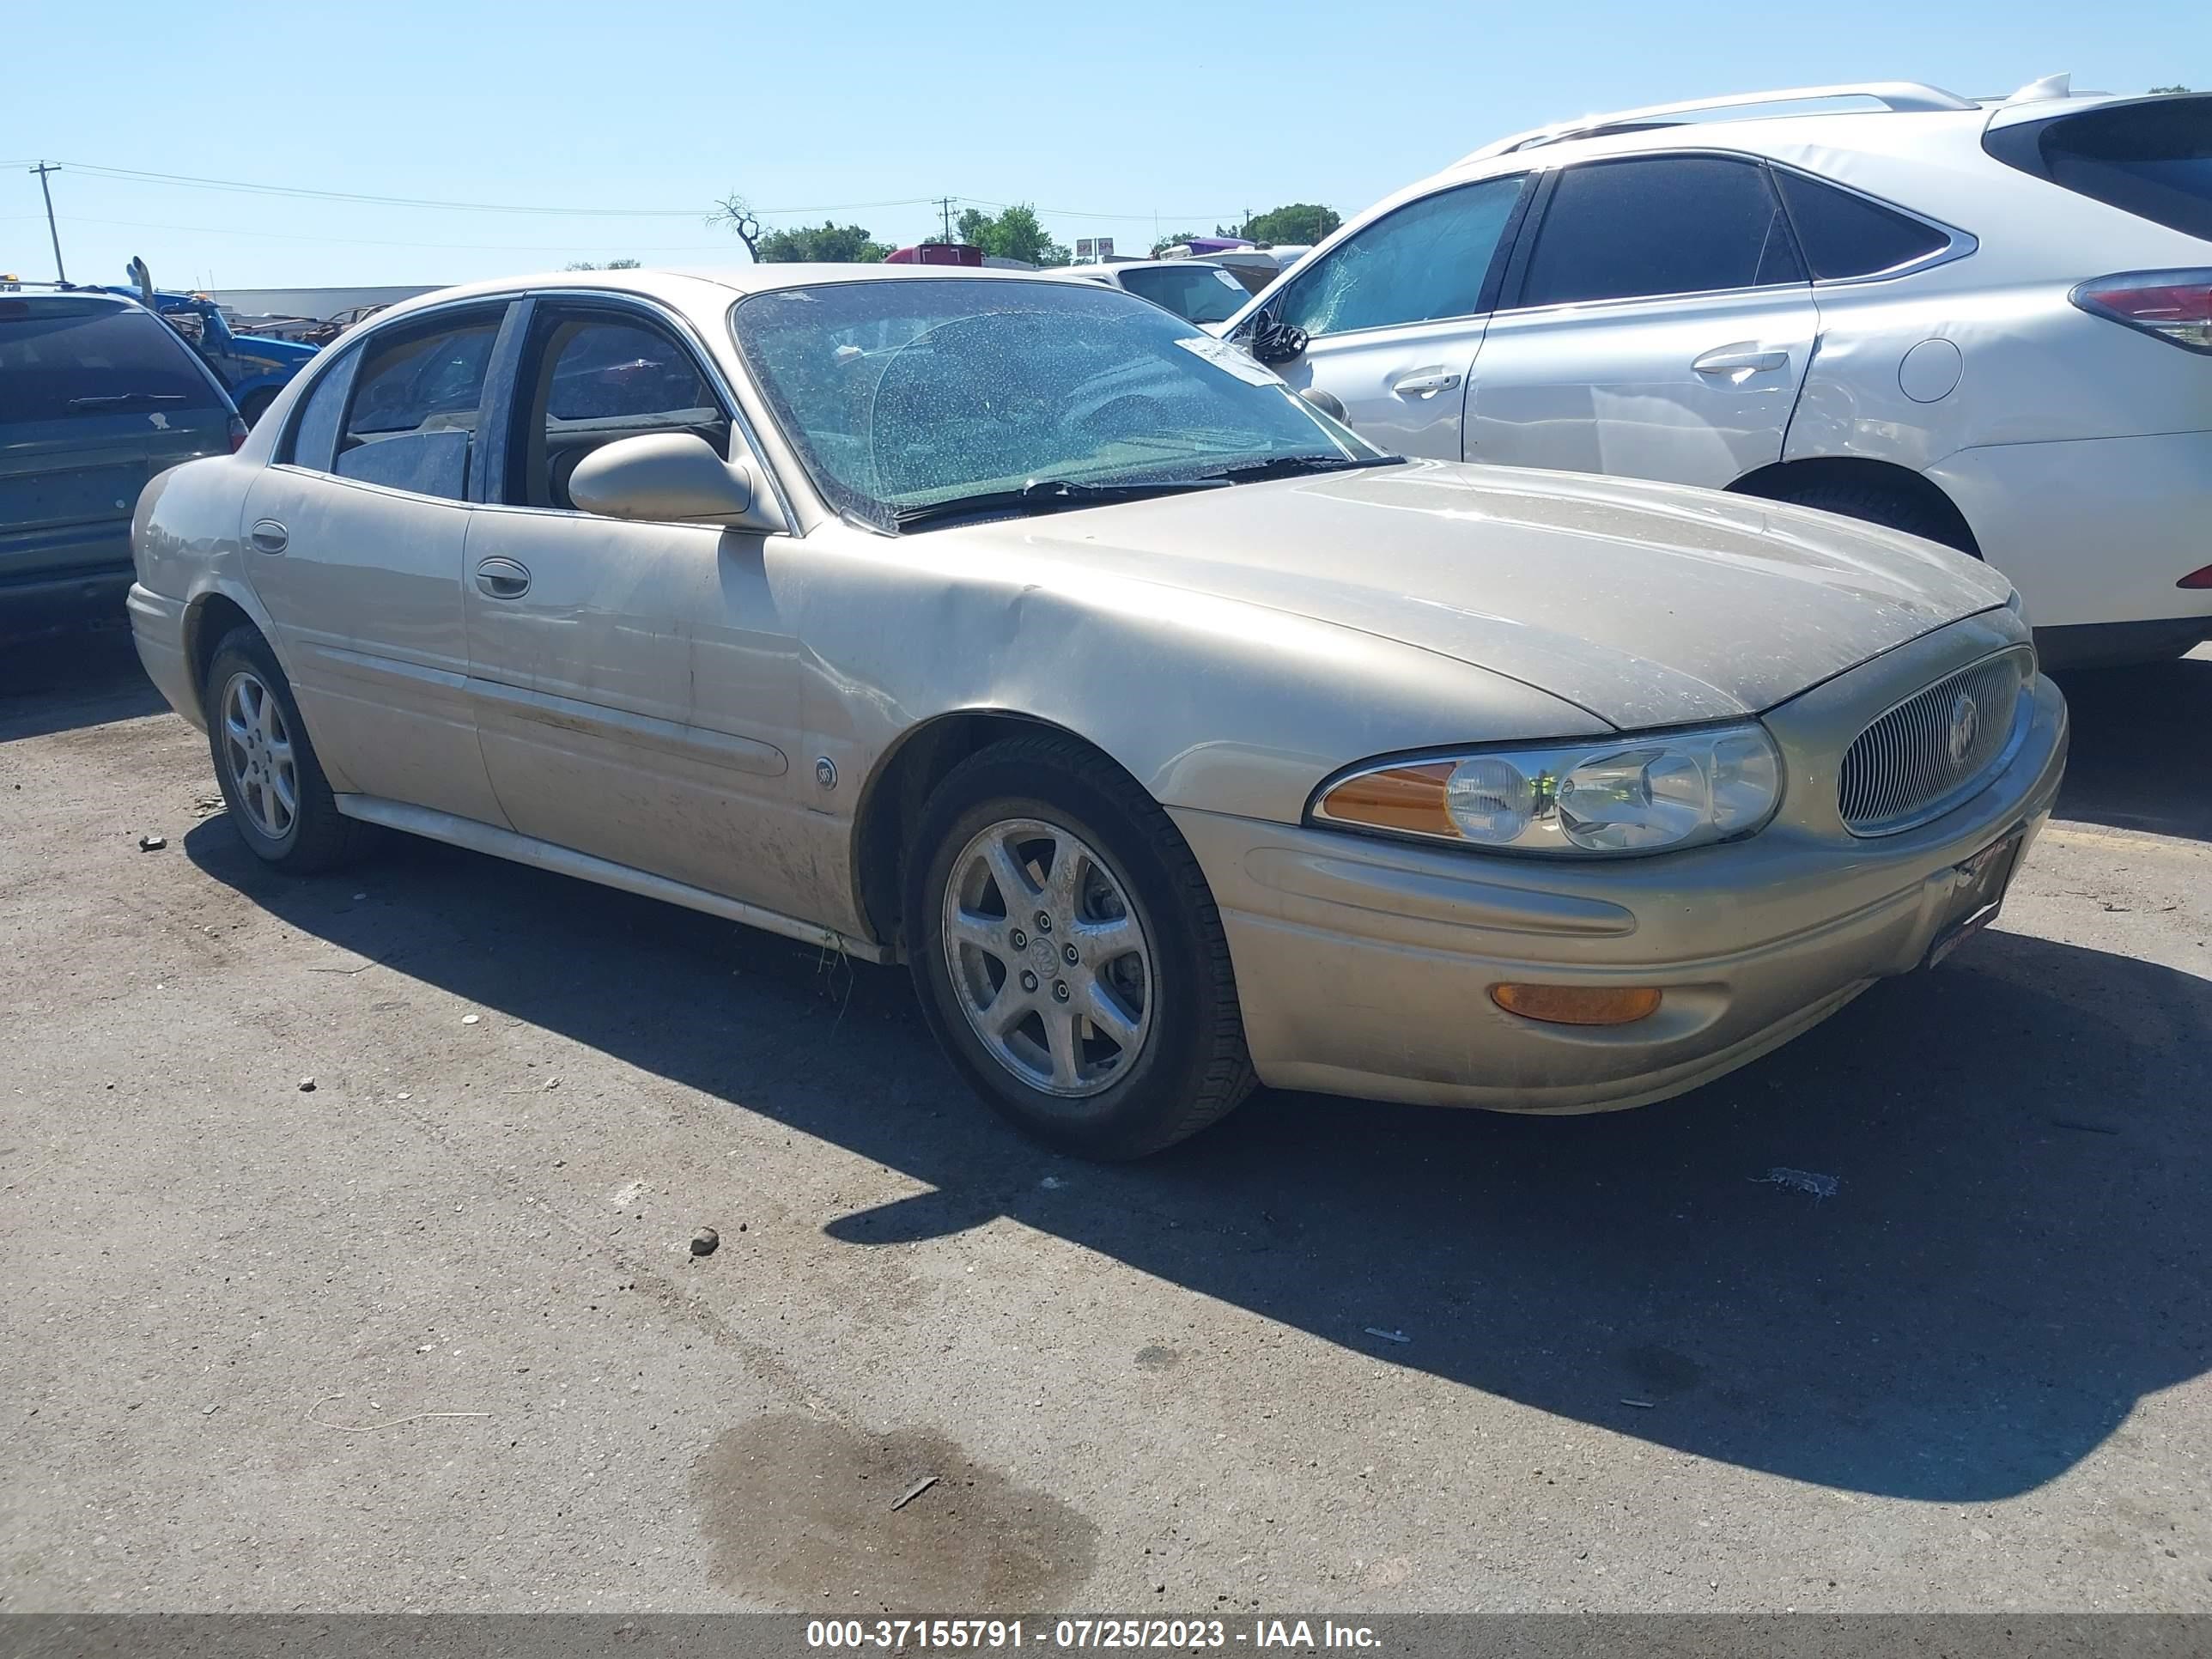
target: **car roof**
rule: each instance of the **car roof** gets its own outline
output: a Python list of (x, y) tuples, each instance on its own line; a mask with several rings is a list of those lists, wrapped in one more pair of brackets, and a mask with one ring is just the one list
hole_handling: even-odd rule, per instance
[(80, 308), (88, 301), (110, 308), (143, 308), (137, 301), (89, 287), (40, 284), (19, 287), (0, 287), (0, 301), (68, 301)]
[[(1788, 120), (1812, 120), (1838, 125), (1910, 116), (1941, 116), (1975, 131), (1991, 122), (2078, 110), (2153, 95), (2073, 91), (2069, 76), (2059, 75), (2031, 83), (2004, 98), (1967, 98), (1925, 83), (1891, 81), (1784, 88), (1640, 107), (1555, 123), (1494, 141), (1461, 158), (1460, 167), (1552, 146), (1596, 146), (1601, 141), (1654, 133), (1680, 135), (1683, 130), (1731, 130)], [(1756, 149), (1758, 133), (1733, 134)]]
[(881, 281), (1066, 282), (1061, 275), (986, 267), (864, 264), (774, 264), (696, 268), (638, 268), (525, 274), (452, 286), (394, 303), (379, 312), (374, 320), (379, 328), (416, 312), (476, 298), (489, 299), (562, 291), (629, 294), (667, 303), (680, 310), (718, 309), (737, 296), (794, 287)]
[(1048, 268), (1039, 274), (1059, 276), (1074, 276), (1096, 278), (1115, 272), (1160, 269), (1224, 269), (1212, 258), (1186, 258), (1124, 259)]

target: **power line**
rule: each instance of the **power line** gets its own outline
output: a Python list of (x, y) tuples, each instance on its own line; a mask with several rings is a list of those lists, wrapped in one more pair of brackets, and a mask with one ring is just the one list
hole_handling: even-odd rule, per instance
[[(476, 244), (443, 240), (424, 241), (341, 237), (303, 233), (277, 233), (226, 228), (115, 220), (84, 216), (58, 216), (74, 224), (93, 224), (108, 227), (335, 245), (523, 252), (574, 252), (582, 245), (576, 242), (538, 245)], [(623, 245), (628, 251), (640, 252), (734, 252), (738, 244), (731, 242), (708, 245)]]
[[(625, 208), (507, 204), (389, 195), (215, 178), (82, 162), (52, 163), (89, 176), (159, 185), (418, 210), (552, 216), (607, 218), (706, 218), (706, 211), (697, 208)], [(1013, 203), (956, 195), (942, 198), (897, 198), (759, 208), (763, 215), (786, 216), (925, 206), (946, 210), (958, 203), (1003, 210)], [(1037, 211), (1058, 217), (1132, 222), (1150, 221), (1153, 212), (1114, 213), (1089, 210), (1073, 210), (1030, 204)], [(1219, 215), (1176, 212), (1159, 215), (1164, 218), (1187, 219), (1218, 218)]]
[[(604, 208), (516, 204), (402, 197), (217, 179), (84, 163), (66, 163), (73, 171), (116, 180), (234, 192), (424, 210), (603, 218), (682, 218), (702, 221), (708, 215), (701, 208), (671, 209)], [(785, 215), (856, 210), (907, 206), (935, 205), (934, 198), (902, 198), (862, 202), (759, 209), (761, 212)]]
[(956, 199), (970, 205), (1003, 210), (1012, 206), (1026, 205), (1036, 213), (1060, 218), (1085, 219), (1121, 222), (1149, 222), (1157, 217), (1178, 221), (1218, 220), (1225, 216), (1216, 213), (1155, 212), (1150, 210), (1141, 213), (1119, 214), (1063, 209), (1035, 204), (1015, 204), (963, 197)]

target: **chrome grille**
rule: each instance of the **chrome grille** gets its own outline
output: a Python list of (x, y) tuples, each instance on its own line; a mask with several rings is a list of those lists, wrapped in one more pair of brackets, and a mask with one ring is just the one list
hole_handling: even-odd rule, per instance
[(1974, 792), (2009, 744), (2020, 712), (2021, 686), (2032, 671), (2033, 653), (2023, 647), (1984, 659), (1917, 692), (1875, 720), (1855, 739), (1844, 758), (1838, 781), (1838, 804), (1844, 823), (1856, 836), (1878, 836), (1899, 832), (1935, 817)]

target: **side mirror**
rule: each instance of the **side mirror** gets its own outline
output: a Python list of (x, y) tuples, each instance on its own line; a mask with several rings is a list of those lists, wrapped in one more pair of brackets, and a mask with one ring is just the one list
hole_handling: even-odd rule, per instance
[(1309, 386), (1299, 392), (1300, 397), (1340, 423), (1350, 425), (1348, 413), (1341, 400), (1334, 394), (1316, 386)]
[(568, 481), (569, 497), (581, 510), (622, 520), (700, 524), (765, 532), (781, 531), (785, 526), (750, 463), (726, 461), (696, 434), (679, 432), (625, 438), (598, 447), (578, 462)]
[(1292, 362), (1304, 354), (1310, 341), (1305, 331), (1283, 322), (1273, 310), (1261, 313), (1254, 321), (1248, 345), (1252, 356), (1259, 362), (1271, 366)]

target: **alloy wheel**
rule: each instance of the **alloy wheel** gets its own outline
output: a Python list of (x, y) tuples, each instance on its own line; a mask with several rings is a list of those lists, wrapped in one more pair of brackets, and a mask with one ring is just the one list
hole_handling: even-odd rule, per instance
[(944, 894), (940, 930), (947, 967), (963, 1012), (987, 1053), (1024, 1084), (1054, 1096), (1074, 1098), (1099, 1094), (1125, 1077), (1142, 1053), (1152, 1020), (1155, 981), (1152, 945), (1120, 878), (1095, 849), (1062, 826), (1024, 817), (992, 823), (973, 837), (954, 860)]
[(224, 690), (221, 716), (224, 751), (239, 800), (254, 828), (270, 842), (281, 842), (293, 830), (298, 815), (298, 774), (293, 744), (282, 707), (267, 685), (252, 672), (234, 673)]

